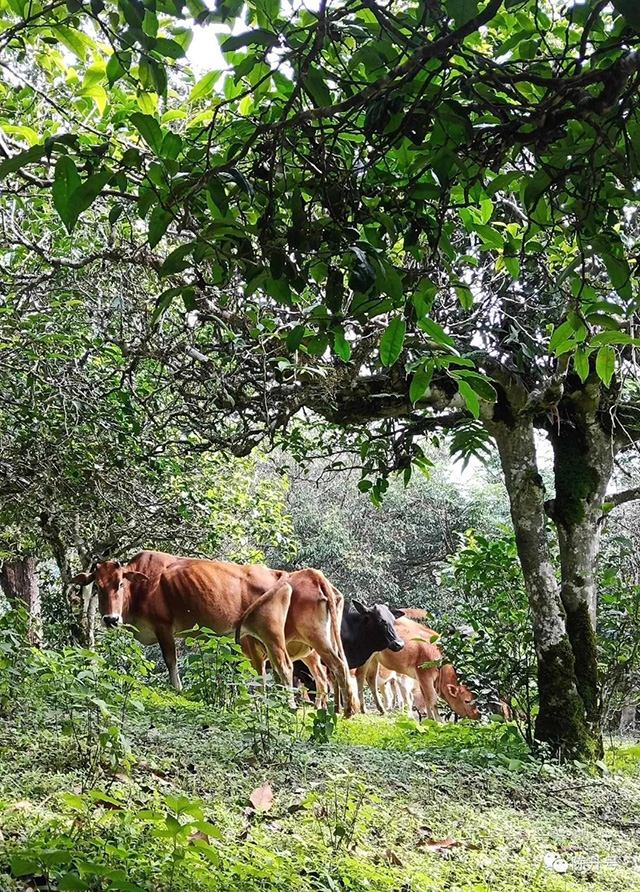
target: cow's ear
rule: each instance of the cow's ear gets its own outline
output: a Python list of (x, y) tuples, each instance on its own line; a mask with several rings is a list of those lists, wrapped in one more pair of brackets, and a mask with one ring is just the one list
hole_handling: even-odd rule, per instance
[(450, 683), (446, 685), (447, 691), (450, 697), (455, 698), (459, 695), (459, 686), (454, 684)]
[(95, 571), (90, 573), (84, 572), (79, 573), (70, 580), (70, 584), (77, 585), (86, 586), (93, 582), (95, 578)]
[(125, 570), (123, 573), (123, 577), (130, 581), (145, 582), (149, 581), (149, 577), (145, 574), (137, 571)]
[(400, 618), (405, 616), (404, 610), (400, 609), (392, 609), (391, 611), (394, 617), (396, 618)]
[(368, 612), (366, 607), (360, 602), (356, 600), (353, 600), (352, 603), (358, 613), (362, 614), (366, 614)]

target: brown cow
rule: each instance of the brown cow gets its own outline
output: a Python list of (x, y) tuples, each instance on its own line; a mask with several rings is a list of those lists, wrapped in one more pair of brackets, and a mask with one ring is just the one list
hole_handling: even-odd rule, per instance
[(300, 638), (318, 651), (335, 673), (339, 684), (346, 690), (345, 715), (357, 710), (357, 704), (347, 681), (347, 669), (339, 636), (339, 605), (331, 587), (319, 571), (304, 570), (291, 574), (261, 566), (245, 566), (231, 563), (176, 557), (158, 552), (142, 552), (134, 557), (125, 568), (114, 562), (100, 563), (93, 572), (79, 574), (72, 582), (85, 585), (94, 580), (98, 588), (100, 608), (105, 624), (113, 626), (123, 622), (136, 627), (136, 637), (144, 644), (159, 643), (174, 687), (182, 689), (176, 663), (175, 636), (183, 634), (197, 625), (209, 628), (219, 634), (230, 634), (239, 629), (242, 634), (251, 634), (263, 642), (277, 676), (283, 684), (292, 687), (292, 665), (286, 647), (287, 640)]
[(377, 708), (384, 714), (384, 709), (377, 692), (377, 666), (382, 666), (401, 675), (407, 675), (417, 680), (424, 699), (428, 717), (440, 720), (437, 705), (438, 696), (442, 696), (457, 715), (478, 720), (480, 715), (475, 704), (473, 695), (465, 685), (460, 684), (454, 668), (451, 664), (440, 665), (443, 653), (434, 642), (439, 637), (437, 633), (421, 624), (401, 616), (396, 622), (396, 630), (405, 643), (405, 647), (399, 651), (384, 650), (374, 655), (369, 662), (359, 669), (356, 674), (361, 708), (364, 712), (364, 683), (368, 675), (371, 680), (371, 688)]

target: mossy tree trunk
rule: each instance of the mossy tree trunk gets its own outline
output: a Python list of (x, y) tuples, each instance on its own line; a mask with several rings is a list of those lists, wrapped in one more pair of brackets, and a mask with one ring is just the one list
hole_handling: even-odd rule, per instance
[(9, 561), (5, 561), (0, 569), (0, 586), (6, 598), (13, 607), (26, 609), (29, 619), (29, 636), (32, 643), (39, 644), (42, 636), (41, 617), (41, 602), (37, 571), (37, 561), (35, 557), (31, 556)]
[(525, 414), (516, 415), (510, 413), (501, 420), (489, 422), (487, 426), (497, 442), (509, 497), (519, 557), (521, 563), (530, 605), (538, 668), (539, 708), (535, 731), (536, 738), (551, 745), (555, 753), (569, 757), (591, 760), (598, 751), (598, 737), (587, 721), (583, 702), (577, 690), (574, 657), (566, 626), (565, 616), (548, 540), (543, 482), (538, 471), (532, 419)]
[(567, 631), (574, 655), (577, 689), (584, 703), (587, 720), (594, 739), (599, 741), (598, 754), (602, 754), (600, 695), (598, 674), (596, 622), (597, 612), (597, 593), (596, 572), (603, 521), (603, 505), (613, 466), (614, 446), (608, 413), (602, 413), (599, 409), (597, 396), (599, 388), (597, 384), (591, 384), (573, 398), (568, 407), (564, 407), (558, 422), (550, 432), (554, 451), (554, 469), (556, 496), (547, 508), (557, 528), (561, 563), (561, 596), (567, 619)]

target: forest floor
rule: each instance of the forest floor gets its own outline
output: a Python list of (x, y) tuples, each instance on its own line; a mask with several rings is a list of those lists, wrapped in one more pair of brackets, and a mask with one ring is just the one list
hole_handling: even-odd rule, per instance
[[(596, 776), (579, 767), (564, 768), (531, 760), (512, 725), (414, 723), (403, 717), (360, 716), (348, 722), (340, 720), (329, 743), (320, 743), (324, 728), (316, 722), (316, 739), (312, 738), (312, 715), (290, 713), (268, 698), (221, 711), (158, 687), (138, 686), (132, 716), (122, 709), (124, 739), (77, 706), (71, 732), (66, 717), (51, 709), (5, 709), (0, 726), (0, 890), (101, 890), (182, 892), (204, 890), (349, 890), (400, 890), (404, 892), (512, 890), (624, 892), (640, 888), (640, 746), (610, 747), (605, 770)], [(103, 766), (110, 752), (119, 766), (115, 772)], [(109, 714), (102, 700), (95, 708)]]

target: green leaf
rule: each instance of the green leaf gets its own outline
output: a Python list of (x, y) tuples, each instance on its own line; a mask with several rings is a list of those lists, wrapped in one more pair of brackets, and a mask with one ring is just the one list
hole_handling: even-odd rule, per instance
[(423, 368), (418, 369), (413, 376), (410, 387), (410, 399), (413, 405), (418, 403), (428, 390), (433, 376), (434, 364), (432, 361), (428, 361)]
[(466, 370), (457, 370), (451, 374), (458, 380), (462, 379), (467, 382), (470, 386), (480, 398), (488, 402), (495, 402), (497, 399), (497, 393), (492, 383), (483, 375), (477, 372), (472, 371)]
[(182, 150), (182, 138), (176, 133), (169, 131), (164, 136), (161, 148), (161, 155), (163, 158), (176, 159)]
[(151, 324), (154, 325), (158, 322), (172, 303), (174, 298), (182, 293), (182, 288), (170, 288), (161, 293), (161, 294), (157, 300), (151, 319)]
[(172, 39), (161, 37), (156, 40), (156, 41), (153, 47), (153, 52), (162, 55), (162, 56), (176, 60), (183, 58), (185, 55), (185, 49), (178, 43)]
[(539, 170), (534, 176), (529, 179), (523, 191), (523, 202), (528, 213), (530, 214), (534, 213), (541, 198), (551, 183), (551, 179), (545, 170)]
[(34, 859), (27, 856), (16, 855), (11, 857), (11, 872), (17, 877), (35, 874), (39, 869), (38, 863)]
[(426, 317), (419, 321), (419, 327), (432, 338), (435, 342), (448, 346), (453, 347), (455, 344), (454, 340), (449, 336), (439, 324)]
[(314, 67), (306, 75), (304, 79), (304, 86), (319, 107), (326, 107), (331, 105), (331, 95), (324, 76), (320, 70)]
[(194, 84), (189, 96), (189, 102), (193, 102), (212, 94), (215, 85), (221, 74), (221, 71), (210, 71)]
[(463, 380), (458, 380), (458, 387), (460, 393), (464, 399), (468, 409), (476, 419), (479, 418), (480, 410), (479, 399), (475, 392), (467, 382)]
[(598, 376), (608, 389), (609, 387), (615, 370), (616, 356), (615, 351), (612, 346), (608, 345), (599, 348), (596, 358), (596, 371)]
[(631, 344), (638, 345), (640, 341), (631, 337), (628, 333), (619, 331), (605, 331), (597, 334), (591, 338), (590, 342), (591, 346), (600, 346), (606, 344)]
[(0, 181), (9, 174), (17, 171), (28, 164), (41, 159), (44, 155), (46, 150), (44, 145), (35, 145), (27, 150), (4, 160), (0, 165)]
[(66, 48), (84, 62), (86, 57), (87, 45), (86, 41), (77, 30), (63, 26), (56, 26), (55, 33)]
[(99, 84), (93, 84), (82, 89), (80, 95), (93, 101), (98, 109), (101, 115), (103, 115), (107, 105), (108, 99), (107, 93), (103, 86)]
[(447, 15), (452, 17), (457, 28), (474, 18), (477, 14), (478, 10), (478, 0), (447, 0), (446, 7)]
[(468, 311), (472, 309), (473, 305), (473, 295), (470, 288), (467, 286), (459, 286), (455, 288), (458, 299), (463, 310)]
[(257, 29), (228, 37), (221, 45), (221, 50), (225, 53), (234, 51), (245, 46), (256, 45), (260, 45), (270, 47), (277, 42), (278, 36), (272, 32), (263, 28)]
[(340, 326), (334, 330), (334, 349), (337, 355), (345, 362), (349, 361), (351, 354), (351, 345), (346, 339), (343, 327)]
[(151, 214), (149, 222), (149, 230), (148, 235), (149, 245), (152, 249), (157, 245), (165, 233), (174, 216), (170, 212), (165, 210), (162, 206), (156, 205)]
[(189, 242), (178, 247), (169, 254), (161, 266), (160, 273), (162, 277), (180, 272), (188, 267), (190, 263), (185, 259), (193, 250), (194, 245)]
[(573, 336), (575, 330), (573, 325), (570, 321), (566, 321), (555, 329), (551, 337), (549, 345), (549, 352), (553, 353), (570, 338)]
[[(67, 873), (60, 878), (57, 888), (62, 892), (86, 892), (87, 888), (87, 882), (75, 874)], [(118, 888), (116, 885), (111, 888)]]
[(112, 86), (126, 73), (126, 69), (121, 63), (119, 55), (115, 53), (109, 58), (106, 68), (106, 73), (109, 85)]
[(138, 112), (134, 112), (129, 118), (147, 144), (156, 155), (160, 156), (164, 134), (158, 122), (154, 117)]
[(631, 27), (640, 32), (640, 7), (638, 4), (637, 0), (612, 0), (612, 5), (625, 19)]
[(403, 318), (398, 316), (394, 318), (382, 336), (380, 344), (380, 358), (383, 365), (389, 367), (395, 363), (401, 354), (404, 342), (406, 331), (406, 324)]
[(633, 293), (631, 281), (631, 272), (626, 258), (615, 256), (609, 253), (603, 253), (602, 258), (605, 264), (612, 285), (620, 296), (627, 301), (633, 299)]
[(293, 330), (289, 332), (286, 338), (287, 349), (291, 352), (295, 352), (300, 346), (305, 335), (306, 329), (305, 325), (300, 324), (300, 325), (295, 326)]
[(62, 155), (58, 160), (55, 168), (54, 183), (52, 189), (54, 207), (68, 231), (71, 232), (78, 218), (72, 207), (71, 200), (73, 193), (81, 184), (81, 179), (73, 159), (67, 155)]
[(103, 171), (91, 176), (80, 185), (73, 193), (71, 197), (71, 201), (72, 209), (75, 214), (74, 223), (82, 212), (88, 209), (101, 192), (112, 176), (111, 171)]
[(578, 348), (573, 357), (574, 368), (580, 379), (584, 383), (588, 377), (589, 373), (589, 360), (588, 355), (583, 348)]

